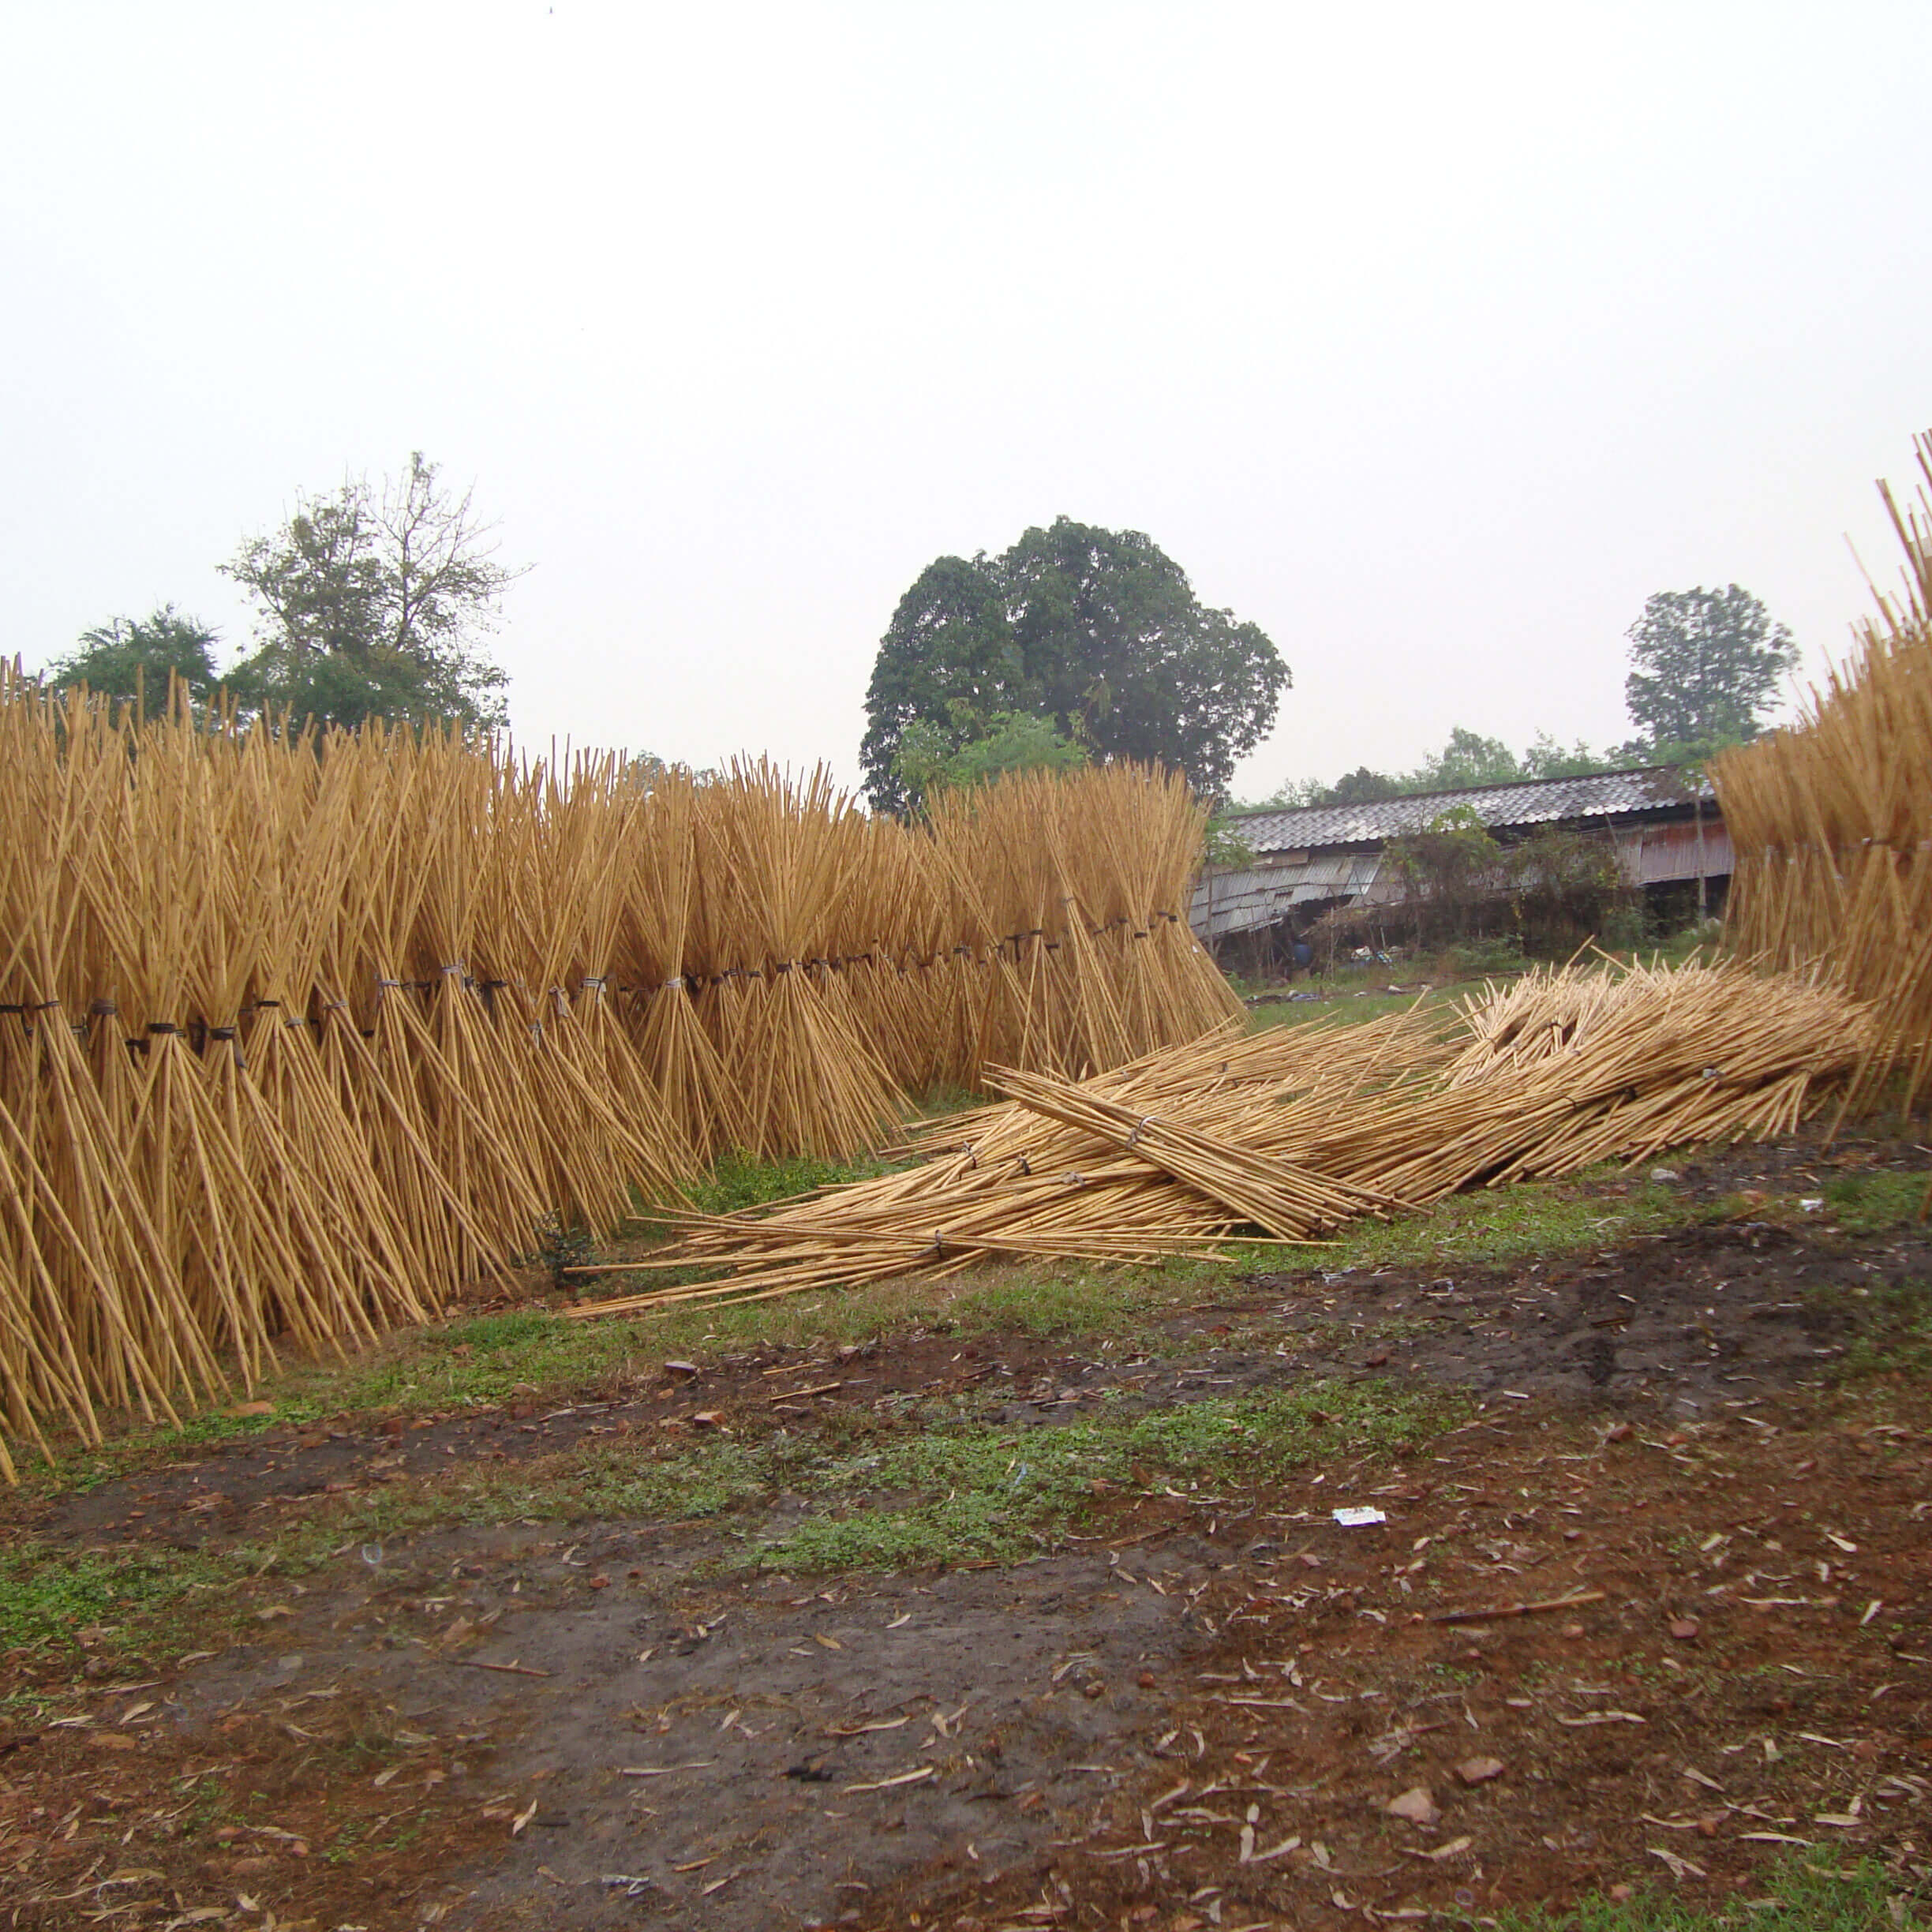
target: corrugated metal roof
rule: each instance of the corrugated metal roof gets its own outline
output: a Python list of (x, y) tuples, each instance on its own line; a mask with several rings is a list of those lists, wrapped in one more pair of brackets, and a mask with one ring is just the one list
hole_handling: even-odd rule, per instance
[[(1274, 852), (1375, 842), (1420, 831), (1442, 813), (1459, 807), (1469, 807), (1489, 828), (1504, 828), (1576, 818), (1598, 818), (1683, 807), (1690, 797), (1675, 767), (1664, 766), (1569, 778), (1527, 781), (1511, 784), (1410, 796), (1358, 805), (1275, 810), (1230, 814), (1230, 827), (1260, 855)], [(1707, 801), (1715, 796), (1707, 782), (1702, 789)]]

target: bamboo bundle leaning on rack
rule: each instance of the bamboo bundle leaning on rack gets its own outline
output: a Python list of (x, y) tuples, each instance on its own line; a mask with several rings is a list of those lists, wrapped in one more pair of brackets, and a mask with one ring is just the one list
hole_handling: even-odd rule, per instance
[(1886, 485), (1879, 486), (1905, 556), (1904, 594), (1878, 597), (1878, 613), (1859, 626), (1853, 660), (1814, 692), (1798, 725), (1721, 755), (1710, 772), (1737, 857), (1726, 915), (1726, 940), (1736, 952), (1782, 967), (1817, 967), (1876, 1010), (1876, 1025), (1842, 1106), (1853, 1112), (1875, 1105), (1902, 1069), (1902, 1103), (1908, 1112), (1932, 1095), (1932, 432), (1917, 439), (1918, 501), (1902, 504)]
[[(508, 1270), (547, 1216), (607, 1226), (642, 1197), (664, 1200), (719, 1149), (848, 1155), (895, 1128), (913, 1086), (976, 1079), (990, 1055), (1061, 1073), (1112, 1065), (1146, 1034), (1171, 1044), (1234, 1004), (1192, 939), (1155, 970), (1121, 946), (1185, 894), (1203, 815), (1178, 781), (1134, 767), (994, 787), (929, 826), (869, 818), (828, 778), (745, 762), (713, 782), (594, 754), (533, 763), (447, 729), (305, 730), (191, 713), (183, 695), (158, 719), (37, 684), (0, 668), (0, 1433), (37, 1443), (47, 1421), (93, 1436), (104, 1406), (160, 1417), (254, 1384), (286, 1350), (342, 1348), (434, 1313), (458, 1282)], [(1103, 1238), (1091, 1206), (1069, 1219), (1057, 1195), (1032, 1237), (1042, 1245)]]

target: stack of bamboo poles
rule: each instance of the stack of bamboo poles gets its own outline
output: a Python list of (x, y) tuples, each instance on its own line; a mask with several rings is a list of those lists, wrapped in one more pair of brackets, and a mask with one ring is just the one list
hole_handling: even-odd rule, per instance
[(721, 1147), (840, 1155), (870, 1144), (902, 1118), (906, 1095), (940, 1081), (977, 1086), (992, 1061), (1075, 1078), (1197, 1034), (1236, 1004), (1181, 923), (1204, 815), (1179, 778), (1136, 767), (1012, 781), (951, 806), (929, 827), (871, 819), (819, 773), (801, 781), (754, 762), (706, 783), (595, 755), (534, 764), (447, 732), (290, 732), (174, 714), (143, 724), (80, 694), (54, 695), (0, 666), (0, 1423), (31, 1440), (50, 1417), (94, 1436), (103, 1405), (157, 1414), (254, 1382), (282, 1348), (339, 1348), (433, 1312), (452, 1286), (528, 1252), (545, 1216), (608, 1226), (645, 1196), (666, 1199)]
[(1443, 1017), (1421, 1009), (1357, 1028), (1327, 1023), (1241, 1038), (1229, 1028), (1084, 1082), (1011, 1069), (992, 1076), (1012, 1101), (937, 1125), (915, 1144), (923, 1164), (762, 1212), (670, 1217), (682, 1238), (636, 1271), (722, 1267), (723, 1275), (578, 1306), (585, 1318), (699, 1301), (738, 1301), (913, 1274), (947, 1275), (990, 1258), (1021, 1255), (1126, 1262), (1180, 1252), (1215, 1255), (1217, 1241), (1243, 1229), (1284, 1242), (1309, 1242), (1354, 1217), (1426, 1206), (1460, 1189), (1566, 1173), (1603, 1159), (1642, 1160), (1669, 1144), (1785, 1132), (1849, 1080), (1866, 1048), (1870, 1013), (1806, 975), (1767, 979), (1728, 966), (1538, 973)]
[(1736, 950), (1780, 966), (1817, 965), (1877, 1009), (1879, 1020), (1844, 1104), (1852, 1110), (1870, 1106), (1902, 1067), (1908, 1111), (1932, 1093), (1932, 432), (1917, 440), (1921, 480), (1916, 506), (1901, 505), (1885, 485), (1879, 486), (1906, 554), (1906, 586), (1902, 597), (1878, 597), (1878, 613), (1860, 627), (1857, 655), (1813, 695), (1799, 724), (1715, 760), (1711, 774), (1737, 857), (1727, 910), (1727, 939)]

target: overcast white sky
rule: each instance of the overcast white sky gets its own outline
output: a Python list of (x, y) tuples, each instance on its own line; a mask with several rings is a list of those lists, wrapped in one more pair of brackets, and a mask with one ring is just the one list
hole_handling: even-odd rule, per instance
[(1623, 633), (1651, 591), (1738, 581), (1763, 597), (1822, 664), (1866, 602), (1846, 536), (1888, 582), (1896, 574), (1871, 480), (1908, 474), (1911, 434), (1932, 423), (1932, 230), (1923, 214), (1932, 8), (1911, 4), (1582, 6), (844, 5), (50, 5), (0, 4), (0, 642), (37, 666), (93, 624), (170, 599), (245, 644), (248, 612), (215, 567), (310, 491), (428, 452), (500, 522), (503, 560), (526, 564), (499, 641), (519, 738), (623, 744), (701, 763), (742, 748), (856, 773), (866, 680), (896, 600), (933, 556), (998, 549), (1055, 515), (1150, 533), (1210, 601), (1260, 623), (1293, 668), (1277, 732), (1237, 777), (1250, 796), (1293, 777), (1415, 762), (1459, 722), (1511, 739), (1623, 737)]

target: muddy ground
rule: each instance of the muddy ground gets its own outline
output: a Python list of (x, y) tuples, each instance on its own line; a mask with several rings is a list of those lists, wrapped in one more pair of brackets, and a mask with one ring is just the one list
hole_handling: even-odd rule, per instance
[[(1026, 1428), (1277, 1387), (1376, 1380), (1445, 1391), (1442, 1432), (1398, 1455), (1367, 1449), (1212, 1495), (1141, 1470), (1020, 1563), (829, 1577), (745, 1568), (746, 1552), (817, 1502), (783, 1494), (714, 1521), (660, 1524), (533, 1520), (343, 1548), (305, 1576), (250, 1584), (245, 1636), (212, 1620), (207, 1654), (132, 1666), (82, 1631), (84, 1660), (13, 1653), (4, 1689), (41, 1691), (62, 1717), (0, 1732), (0, 1923), (21, 1926), (1301, 1926), (1380, 1919), (1478, 1922), (1502, 1904), (1653, 1882), (1709, 1903), (1752, 1896), (1776, 1856), (1886, 1859), (1910, 1894), (1932, 1863), (1931, 1411), (1919, 1377), (1870, 1359), (1886, 1312), (1932, 1277), (1924, 1230), (1860, 1240), (1811, 1222), (1742, 1219), (1511, 1268), (1252, 1277), (1175, 1320), (1131, 1361), (1012, 1336), (887, 1335), (871, 1347), (706, 1362), (608, 1399), (268, 1435), (13, 1513), (15, 1528), (84, 1548), (219, 1552), (381, 1484), (423, 1484), (482, 1462), (542, 1466), (584, 1441), (848, 1430), (915, 1397)], [(1366, 1505), (1385, 1520), (1344, 1528), (1333, 1511)], [(1686, 1170), (1690, 1190), (1737, 1179)]]

